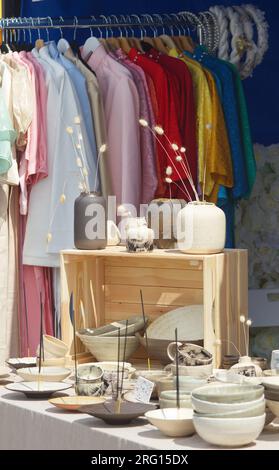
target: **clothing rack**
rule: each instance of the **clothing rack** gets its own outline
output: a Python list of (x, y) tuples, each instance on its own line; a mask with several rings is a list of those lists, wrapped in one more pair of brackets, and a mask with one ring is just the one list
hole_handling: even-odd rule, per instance
[[(121, 36), (124, 34), (127, 36), (134, 33), (133, 28), (140, 28), (141, 33), (146, 33), (145, 27), (151, 30), (153, 35), (156, 35), (157, 29), (161, 28), (164, 34), (166, 29), (170, 31), (174, 34), (186, 34), (191, 35), (190, 30), (196, 30), (200, 45), (204, 42), (203, 40), (206, 35), (205, 27), (201, 19), (198, 15), (186, 11), (184, 12), (165, 14), (144, 14), (138, 15), (134, 14), (126, 15), (113, 15), (105, 16), (105, 15), (86, 17), (63, 18), (62, 16), (55, 18), (49, 17), (44, 17), (4, 18), (0, 20), (0, 29), (4, 32), (7, 30), (36, 30), (39, 32), (41, 30), (55, 29), (60, 30), (62, 36), (62, 29), (78, 29), (97, 29), (102, 37), (102, 29), (104, 29), (113, 36), (113, 30), (118, 29)], [(120, 29), (125, 27), (125, 33)]]

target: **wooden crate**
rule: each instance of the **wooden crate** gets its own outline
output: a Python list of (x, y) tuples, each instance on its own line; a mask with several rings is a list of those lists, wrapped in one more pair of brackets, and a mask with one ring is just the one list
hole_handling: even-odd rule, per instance
[[(124, 319), (136, 314), (141, 314), (140, 289), (142, 289), (147, 315), (153, 320), (163, 313), (181, 306), (197, 304), (204, 304), (204, 346), (213, 353), (215, 366), (221, 366), (222, 354), (236, 354), (233, 344), (244, 354), (244, 343), (240, 328), (239, 315), (247, 316), (248, 302), (247, 250), (225, 250), (224, 253), (213, 255), (186, 255), (174, 250), (155, 250), (150, 253), (127, 253), (124, 246), (97, 251), (69, 250), (61, 252), (61, 318), (62, 338), (70, 347), (71, 354), (73, 350), (73, 333), (69, 315), (69, 293), (74, 292), (74, 297), (77, 328), (100, 326), (115, 320)], [(78, 340), (79, 359), (85, 358), (83, 345)], [(134, 359), (139, 360), (144, 357), (144, 351), (139, 348)], [(216, 346), (216, 339), (222, 339), (222, 346)]]

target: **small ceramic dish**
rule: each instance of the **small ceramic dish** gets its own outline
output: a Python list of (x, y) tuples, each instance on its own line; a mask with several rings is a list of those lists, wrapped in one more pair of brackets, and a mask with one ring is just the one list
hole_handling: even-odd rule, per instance
[(18, 369), (17, 374), (25, 381), (38, 381), (39, 376), (41, 381), (50, 382), (59, 382), (67, 378), (71, 374), (71, 370), (66, 368), (58, 367), (42, 367), (40, 375), (39, 374), (39, 368), (37, 367), (28, 368)]
[(25, 357), (21, 358), (9, 358), (5, 363), (14, 369), (19, 369), (32, 367), (36, 367), (36, 357)]
[(49, 400), (49, 403), (61, 409), (71, 411), (78, 411), (81, 406), (97, 404), (105, 402), (105, 398), (101, 397), (81, 396), (66, 396), (64, 397), (54, 398)]
[(23, 393), (27, 398), (38, 399), (44, 399), (48, 398), (52, 395), (57, 392), (64, 391), (71, 388), (71, 384), (51, 382), (37, 381), (33, 382), (29, 381), (27, 382), (18, 382), (10, 384), (5, 386), (6, 389), (10, 391)]
[[(159, 402), (160, 406), (161, 409), (166, 408), (175, 408), (177, 407), (176, 394), (176, 390), (172, 390), (170, 391), (166, 391), (162, 392), (159, 398)], [(189, 393), (185, 393), (181, 391), (179, 394), (180, 402), (180, 407), (183, 408), (192, 408), (191, 394)]]
[(197, 399), (192, 395), (192, 403), (193, 407), (197, 412), (202, 413), (211, 413), (209, 414), (232, 412), (230, 411), (246, 410), (251, 407), (256, 406), (260, 403), (264, 403), (265, 401), (264, 396), (263, 396), (256, 400), (244, 402), (236, 403), (216, 403)]
[(176, 347), (178, 347), (179, 357), (179, 364), (187, 366), (195, 366), (212, 364), (213, 357), (211, 353), (201, 346), (194, 344), (183, 342), (178, 342), (176, 345), (176, 342), (171, 342), (167, 349), (167, 353), (171, 361), (175, 361), (176, 353)]
[(200, 417), (194, 414), (193, 419), (194, 427), (201, 438), (205, 441), (211, 444), (224, 447), (239, 447), (250, 444), (252, 442), (259, 436), (263, 429), (265, 424), (265, 413), (260, 416), (237, 418), (218, 418)]
[(197, 389), (192, 392), (192, 396), (200, 400), (202, 400), (217, 403), (237, 403), (250, 401), (255, 400), (263, 396), (264, 388), (260, 385), (233, 384), (221, 384), (217, 385), (211, 384)]
[(166, 409), (153, 410), (146, 413), (145, 416), (151, 424), (161, 431), (165, 435), (171, 437), (184, 437), (189, 436), (194, 434), (195, 430), (193, 424), (193, 411), (190, 409), (179, 408), (181, 409), (174, 408)]

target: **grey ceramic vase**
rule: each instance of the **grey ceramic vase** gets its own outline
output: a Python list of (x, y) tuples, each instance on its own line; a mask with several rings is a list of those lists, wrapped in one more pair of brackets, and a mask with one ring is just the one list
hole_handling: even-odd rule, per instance
[(107, 244), (107, 211), (105, 198), (95, 192), (89, 193), (81, 193), (79, 197), (75, 200), (74, 209), (74, 241), (76, 249), (89, 250), (93, 250), (104, 249)]

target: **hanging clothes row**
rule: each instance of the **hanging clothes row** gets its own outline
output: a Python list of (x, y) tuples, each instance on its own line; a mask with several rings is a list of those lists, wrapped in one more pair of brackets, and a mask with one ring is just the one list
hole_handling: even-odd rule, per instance
[(223, 207), (228, 219), (227, 246), (233, 246), (233, 215), (235, 202), (249, 195), (254, 183), (256, 170), (244, 93), (237, 69), (233, 65), (210, 54), (204, 46), (198, 45), (187, 35), (163, 35), (150, 38), (141, 32), (141, 38), (129, 37), (126, 29), (127, 36), (99, 38), (92, 36), (80, 47), (62, 37), (57, 42), (38, 40), (35, 47), (15, 39), (3, 47), (0, 57), (1, 86), (0, 91), (1, 110), (0, 121), (0, 182), (4, 185), (19, 185), (20, 231), (19, 243), (20, 327), (21, 353), (34, 352), (39, 342), (39, 315), (41, 298), (44, 310), (44, 331), (49, 334), (59, 334), (59, 293), (57, 289), (57, 270), (60, 250), (73, 248), (73, 208), (75, 200), (86, 184), (91, 191), (100, 191), (104, 196), (115, 195), (118, 204), (132, 204), (137, 208), (157, 197), (193, 199), (198, 195)]

